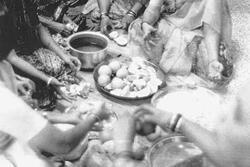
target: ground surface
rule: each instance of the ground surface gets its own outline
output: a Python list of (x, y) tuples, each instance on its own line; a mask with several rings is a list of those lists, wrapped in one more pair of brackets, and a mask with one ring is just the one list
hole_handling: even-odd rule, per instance
[(229, 93), (234, 94), (238, 91), (241, 86), (246, 83), (247, 80), (250, 80), (250, 1), (248, 0), (228, 0), (230, 5), (232, 17), (233, 27), (233, 35), (232, 33), (233, 46), (232, 53), (236, 59), (235, 68), (235, 75), (233, 79), (229, 85), (228, 84)]

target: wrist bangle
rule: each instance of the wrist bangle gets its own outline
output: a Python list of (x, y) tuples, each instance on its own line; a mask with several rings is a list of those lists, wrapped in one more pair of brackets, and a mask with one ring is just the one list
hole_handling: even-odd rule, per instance
[(129, 15), (135, 18), (137, 17), (137, 15), (133, 10), (129, 10), (127, 13), (127, 15)]
[(47, 82), (47, 86), (49, 86), (50, 85), (52, 80), (53, 80), (54, 77), (50, 77)]
[(170, 130), (173, 132), (175, 132), (176, 127), (179, 120), (182, 116), (182, 115), (178, 113), (178, 114), (173, 115), (170, 122)]
[(181, 132), (181, 130), (180, 130), (183, 120), (183, 118), (181, 117), (178, 122), (175, 129), (176, 132)]

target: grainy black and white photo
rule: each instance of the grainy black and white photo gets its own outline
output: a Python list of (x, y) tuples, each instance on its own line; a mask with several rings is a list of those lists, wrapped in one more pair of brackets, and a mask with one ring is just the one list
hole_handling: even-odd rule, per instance
[(0, 167), (250, 167), (250, 21), (250, 0), (244, 0), (0, 0)]

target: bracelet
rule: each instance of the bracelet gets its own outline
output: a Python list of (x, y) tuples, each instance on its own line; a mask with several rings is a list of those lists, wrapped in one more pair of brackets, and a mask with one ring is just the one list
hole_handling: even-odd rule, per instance
[(180, 128), (181, 128), (183, 120), (183, 118), (181, 117), (178, 122), (175, 129), (176, 132), (181, 132)]
[(135, 18), (137, 17), (137, 15), (133, 10), (129, 10), (127, 13), (127, 15), (129, 15)]
[(47, 82), (47, 86), (49, 86), (50, 85), (52, 80), (53, 80), (54, 77), (50, 77)]
[(171, 119), (170, 124), (170, 130), (173, 132), (175, 132), (176, 127), (179, 120), (182, 116), (182, 115), (178, 113), (179, 114), (175, 114)]

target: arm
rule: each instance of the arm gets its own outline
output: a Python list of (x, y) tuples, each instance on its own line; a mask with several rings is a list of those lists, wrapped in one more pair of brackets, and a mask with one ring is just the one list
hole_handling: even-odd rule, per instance
[(9, 54), (7, 58), (8, 61), (13, 65), (19, 69), (20, 69), (26, 73), (36, 78), (40, 79), (45, 82), (47, 83), (49, 79), (49, 77), (42, 72), (37, 70), (37, 69), (27, 62), (17, 56), (15, 51), (13, 49)]
[(41, 41), (44, 46), (53, 51), (68, 65), (72, 68), (71, 69), (76, 71), (81, 65), (80, 61), (75, 57), (72, 56), (68, 54), (61, 48), (60, 48), (52, 38), (49, 32), (45, 27), (40, 24), (39, 23), (38, 27), (37, 27), (40, 38)]
[(47, 112), (43, 113), (43, 116), (49, 120), (52, 124), (61, 123), (71, 124), (76, 125), (82, 121), (81, 117), (81, 113), (76, 111), (72, 111), (69, 113), (57, 113), (51, 112), (53, 113)]
[[(135, 135), (135, 121), (130, 114), (126, 113), (124, 113), (117, 122), (115, 126), (114, 127), (114, 137), (115, 153), (117, 154), (117, 158), (115, 159), (114, 166), (117, 167), (129, 166), (134, 167), (144, 167), (148, 166), (144, 163), (139, 161), (137, 161), (131, 158), (133, 156), (133, 152), (132, 148)], [(120, 130), (123, 129), (123, 131)]]
[(232, 159), (229, 160), (229, 157), (227, 157), (227, 153), (225, 149), (228, 141), (223, 139), (223, 138), (224, 137), (217, 133), (209, 131), (192, 122), (188, 121), (188, 120), (183, 118), (181, 127), (180, 128), (181, 132), (191, 141), (201, 148), (201, 149), (206, 155), (206, 156), (219, 166), (227, 166), (229, 167), (233, 165), (232, 163)]
[(164, 0), (150, 0), (149, 4), (144, 13), (143, 17), (143, 21), (151, 25), (154, 25), (158, 20), (160, 16), (161, 7), (162, 7)]
[[(228, 147), (229, 140), (223, 137), (223, 134), (219, 133), (212, 132), (205, 129), (196, 124), (191, 122), (184, 118), (182, 118), (182, 122), (180, 125), (180, 131), (191, 141), (201, 148), (201, 149), (208, 157), (209, 158), (219, 166), (227, 166), (231, 167), (232, 161), (233, 163), (232, 158), (230, 160), (230, 152), (233, 152), (231, 148), (232, 147)], [(159, 110), (151, 106), (142, 106), (136, 111), (135, 116), (138, 120), (141, 120), (147, 123), (152, 123), (158, 125), (163, 129), (168, 132), (171, 125), (171, 121), (173, 117), (173, 114), (169, 112), (165, 111)]]
[(142, 2), (137, 1), (132, 8), (128, 11), (126, 15), (125, 14), (122, 20), (122, 28), (127, 29), (134, 19), (135, 20), (137, 18), (138, 14), (144, 5), (145, 4), (140, 3)]
[(71, 30), (64, 24), (57, 22), (54, 21), (46, 18), (47, 17), (39, 16), (38, 17), (40, 22), (45, 26), (57, 32), (57, 33), (61, 33), (66, 36), (70, 35), (71, 34)]
[(66, 54), (65, 53), (55, 42), (52, 38), (49, 32), (45, 27), (40, 24), (39, 23), (37, 30), (38, 28), (38, 31), (42, 44), (49, 49), (55, 52), (60, 58), (66, 62), (68, 61), (68, 55)]
[(110, 7), (111, 3), (111, 1), (109, 0), (97, 0), (101, 15), (103, 13), (104, 14), (108, 14), (109, 12)]
[(31, 139), (29, 143), (30, 143), (32, 147), (37, 148), (42, 151), (45, 151), (54, 154), (64, 154), (68, 153), (74, 149), (87, 134), (88, 132), (91, 128), (97, 121), (95, 117), (89, 115), (88, 119), (85, 120), (78, 124), (73, 128), (65, 132), (63, 132), (58, 129), (49, 123), (41, 132)]
[[(49, 124), (39, 133), (34, 137), (30, 140), (30, 144), (34, 147), (38, 148), (40, 150), (48, 152), (54, 154), (64, 154), (68, 153), (74, 149), (82, 140), (97, 121), (101, 121), (108, 118), (109, 114), (105, 107), (105, 104), (101, 102), (96, 102), (92, 104), (90, 102), (89, 105), (93, 107), (90, 112), (92, 114), (89, 114), (87, 118), (79, 123), (73, 128), (65, 132), (63, 132), (59, 130), (55, 127)], [(88, 108), (90, 107), (85, 107)]]

